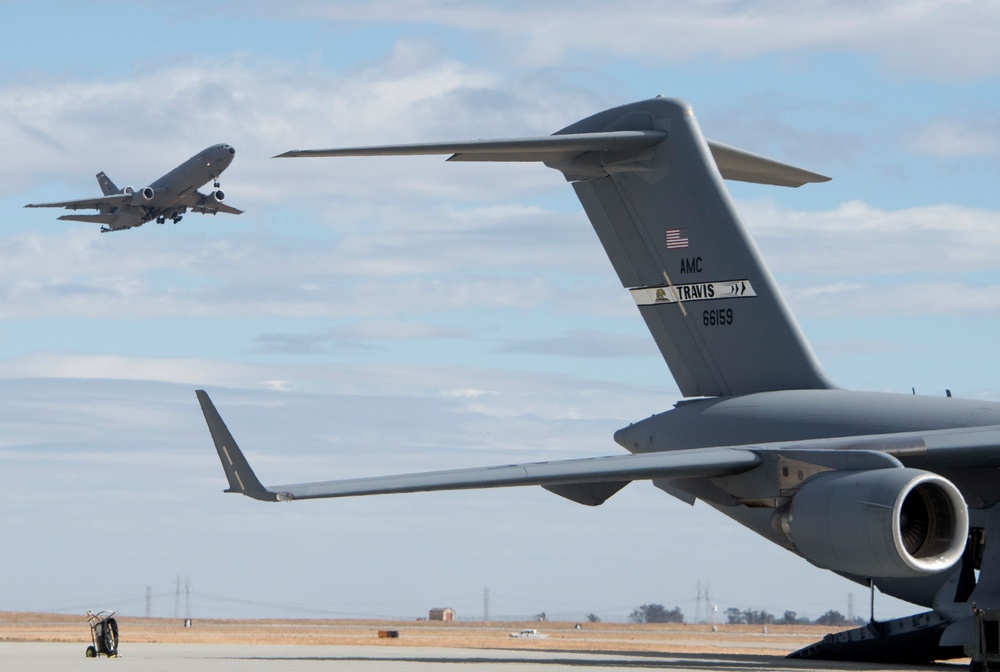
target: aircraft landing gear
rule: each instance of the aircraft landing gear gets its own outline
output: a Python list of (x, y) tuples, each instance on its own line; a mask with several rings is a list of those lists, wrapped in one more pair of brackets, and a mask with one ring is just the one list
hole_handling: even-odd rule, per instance
[(220, 189), (220, 182), (217, 180), (215, 180), (213, 184), (214, 188), (218, 189), (219, 187)]
[(176, 215), (171, 218), (173, 223), (176, 224), (184, 218), (180, 215)]
[(155, 219), (156, 223), (161, 225), (165, 224), (166, 219), (164, 216), (160, 216)]

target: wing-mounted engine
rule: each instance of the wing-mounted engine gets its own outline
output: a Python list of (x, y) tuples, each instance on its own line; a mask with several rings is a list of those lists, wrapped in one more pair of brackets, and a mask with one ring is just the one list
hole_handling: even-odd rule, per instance
[(225, 193), (221, 189), (217, 189), (212, 192), (206, 196), (206, 202), (222, 203), (225, 198)]
[[(962, 556), (968, 536), (969, 518), (967, 505), (959, 489), (946, 478), (927, 471), (905, 467), (889, 453), (874, 450), (834, 448), (840, 441), (832, 441), (826, 449), (784, 450), (765, 449), (759, 452), (763, 464), (748, 472), (711, 480), (732, 497), (731, 504), (774, 509), (771, 526), (785, 544), (815, 565), (838, 572), (866, 578), (908, 578), (937, 573), (951, 568)], [(882, 446), (882, 450), (904, 451), (916, 448), (902, 443)]]
[(818, 474), (805, 482), (789, 503), (775, 511), (774, 526), (804, 558), (823, 568), (864, 577), (911, 577), (936, 573), (952, 567), (962, 556), (968, 533), (968, 512), (962, 495), (949, 480), (932, 473), (906, 467), (865, 471), (835, 471)]
[(163, 189), (155, 189), (151, 187), (146, 187), (138, 191), (134, 192), (133, 191), (131, 203), (134, 205), (148, 205), (152, 202), (156, 195), (163, 192)]

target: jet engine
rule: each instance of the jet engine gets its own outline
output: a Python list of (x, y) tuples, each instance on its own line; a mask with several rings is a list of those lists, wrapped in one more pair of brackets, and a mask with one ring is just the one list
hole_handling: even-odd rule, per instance
[(153, 188), (149, 187), (146, 187), (141, 190), (133, 193), (132, 203), (139, 205), (150, 201), (154, 198), (155, 192)]
[(933, 473), (909, 468), (889, 468), (864, 471), (835, 471), (818, 474), (805, 482), (789, 503), (775, 512), (774, 525), (802, 556), (817, 566), (862, 577), (913, 577), (940, 572), (953, 566), (962, 556), (968, 533), (968, 511), (962, 494), (950, 481)]
[(217, 189), (208, 195), (208, 200), (211, 200), (220, 203), (224, 201), (225, 195), (221, 189)]
[(121, 193), (128, 195), (132, 195), (136, 192), (132, 186), (127, 186), (121, 190)]

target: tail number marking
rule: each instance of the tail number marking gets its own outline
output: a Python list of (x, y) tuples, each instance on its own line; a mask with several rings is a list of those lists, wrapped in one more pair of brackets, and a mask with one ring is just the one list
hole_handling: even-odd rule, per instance
[(703, 311), (703, 326), (725, 326), (733, 324), (733, 310), (731, 309), (723, 309)]

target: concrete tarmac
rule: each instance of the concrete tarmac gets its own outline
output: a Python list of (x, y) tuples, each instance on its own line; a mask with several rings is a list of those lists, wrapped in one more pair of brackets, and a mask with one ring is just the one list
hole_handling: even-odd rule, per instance
[(254, 672), (425, 672), (443, 670), (447, 672), (567, 672), (583, 668), (596, 672), (603, 670), (666, 670), (674, 672), (736, 672), (793, 671), (908, 670), (934, 669), (938, 672), (965, 672), (965, 665), (938, 665), (931, 667), (896, 666), (892, 667), (855, 663), (829, 663), (787, 660), (780, 657), (751, 655), (540, 651), (531, 650), (427, 648), (423, 647), (164, 644), (122, 644), (119, 658), (85, 658), (85, 644), (0, 642), (0, 670), (42, 672)]

